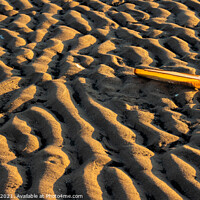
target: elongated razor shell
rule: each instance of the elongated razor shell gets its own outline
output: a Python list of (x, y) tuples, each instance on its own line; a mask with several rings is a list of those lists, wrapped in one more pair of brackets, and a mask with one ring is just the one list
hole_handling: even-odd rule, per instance
[(185, 73), (175, 72), (156, 69), (135, 69), (134, 71), (136, 75), (151, 79), (169, 83), (185, 85), (190, 87), (194, 87), (199, 89), (200, 87), (200, 76), (198, 75), (189, 74)]

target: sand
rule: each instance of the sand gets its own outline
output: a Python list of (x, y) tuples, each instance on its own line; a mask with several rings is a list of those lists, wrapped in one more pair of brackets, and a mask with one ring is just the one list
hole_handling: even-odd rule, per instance
[(0, 199), (71, 199), (104, 200), (200, 200), (200, 95), (199, 91), (189, 87), (164, 83), (139, 77), (134, 74), (134, 68), (156, 68), (193, 74), (200, 74), (200, 2), (196, 0), (41, 0), (0, 0), (0, 186)]

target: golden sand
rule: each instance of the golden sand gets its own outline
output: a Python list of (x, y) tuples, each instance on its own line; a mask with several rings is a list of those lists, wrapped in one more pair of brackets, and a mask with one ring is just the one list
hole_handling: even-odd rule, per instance
[(195, 0), (45, 0), (0, 0), (0, 186), (0, 199), (66, 199), (72, 196), (76, 199), (97, 200), (200, 200), (200, 93), (192, 88), (175, 84), (164, 83), (136, 76), (134, 72), (136, 68), (154, 68), (196, 75), (200, 74), (200, 41), (199, 37), (200, 25), (200, 2)]

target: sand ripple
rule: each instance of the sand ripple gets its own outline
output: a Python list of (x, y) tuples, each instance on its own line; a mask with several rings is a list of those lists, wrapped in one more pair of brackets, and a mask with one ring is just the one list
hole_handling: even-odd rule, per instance
[(165, 0), (161, 1), (151, 0), (73, 0), (0, 0), (0, 145), (0, 194), (9, 194), (18, 199), (17, 195), (33, 194), (44, 195), (44, 199), (48, 200), (56, 194), (71, 195), (80, 194), (86, 199), (104, 199), (161, 200), (168, 199), (175, 200), (200, 199), (200, 119), (200, 95), (198, 91), (186, 87), (162, 83), (137, 77), (134, 73), (134, 68), (155, 67), (163, 69), (196, 74), (200, 74), (199, 66), (200, 62), (199, 52), (200, 48), (200, 3), (196, 0)]

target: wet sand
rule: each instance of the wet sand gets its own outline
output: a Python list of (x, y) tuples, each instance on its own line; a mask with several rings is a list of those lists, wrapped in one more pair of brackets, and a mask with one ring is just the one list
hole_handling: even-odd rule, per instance
[(200, 200), (200, 91), (188, 87), (164, 83), (139, 77), (134, 74), (134, 68), (156, 68), (193, 74), (200, 74), (200, 2), (196, 0), (93, 0), (0, 0), (0, 157), (0, 194), (10, 195), (10, 199), (25, 199), (22, 195), (38, 195), (35, 199), (41, 199), (39, 195), (44, 199), (65, 199), (63, 195), (83, 195), (83, 199), (91, 200)]

